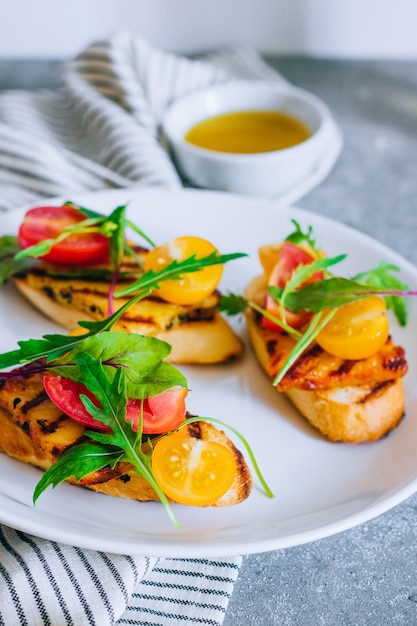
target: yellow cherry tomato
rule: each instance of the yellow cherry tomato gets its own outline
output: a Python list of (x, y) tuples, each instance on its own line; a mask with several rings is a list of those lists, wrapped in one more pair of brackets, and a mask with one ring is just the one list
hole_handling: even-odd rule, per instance
[(259, 248), (258, 253), (259, 259), (264, 271), (266, 277), (269, 277), (279, 260), (279, 255), (281, 250), (283, 246), (283, 242), (278, 243), (268, 244), (263, 246)]
[(216, 442), (206, 441), (193, 437), (183, 435), (179, 432), (160, 439), (155, 445), (152, 455), (152, 470), (159, 485), (167, 497), (178, 503), (193, 506), (207, 506), (213, 504), (228, 491), (232, 484), (236, 473), (236, 467), (233, 454), (228, 448)]
[(327, 324), (319, 333), (316, 338), (317, 343), (330, 354), (345, 359), (363, 359), (371, 356), (381, 349), (387, 340), (389, 333), (389, 322), (386, 312), (386, 306), (384, 300), (377, 296), (370, 296), (341, 306)]
[[(160, 289), (154, 291), (163, 299), (174, 304), (196, 304), (212, 293), (220, 281), (224, 267), (220, 264), (204, 268), (195, 272), (184, 274), (180, 280), (168, 280), (161, 283)], [(150, 251), (144, 258), (144, 271), (152, 270), (159, 271), (175, 260), (182, 261), (194, 255), (199, 259), (217, 251), (213, 244), (202, 238), (191, 236), (184, 236), (175, 239)]]

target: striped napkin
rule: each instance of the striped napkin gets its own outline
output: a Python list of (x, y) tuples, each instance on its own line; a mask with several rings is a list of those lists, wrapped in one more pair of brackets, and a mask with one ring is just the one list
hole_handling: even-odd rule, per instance
[[(250, 50), (228, 50), (210, 54), (198, 59), (187, 59), (155, 49), (139, 37), (121, 32), (90, 47), (63, 68), (62, 85), (55, 90), (0, 92), (0, 210), (5, 211), (46, 198), (102, 189), (153, 186), (176, 189), (183, 184), (168, 155), (158, 140), (158, 128), (163, 111), (173, 99), (199, 87), (233, 78), (284, 80)], [(178, 626), (188, 623), (217, 626), (222, 623), (241, 561), (240, 557), (217, 559), (162, 559), (115, 555), (91, 551), (40, 539), (0, 525), (0, 626), (123, 625), (141, 625)]]

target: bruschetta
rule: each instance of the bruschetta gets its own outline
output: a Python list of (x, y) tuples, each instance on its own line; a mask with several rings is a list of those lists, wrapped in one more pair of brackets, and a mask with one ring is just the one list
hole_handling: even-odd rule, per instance
[(160, 500), (169, 508), (169, 502), (197, 506), (227, 506), (240, 503), (249, 496), (252, 488), (252, 477), (244, 457), (224, 432), (206, 418), (202, 420), (187, 413), (185, 402), (187, 391), (185, 378), (172, 364), (164, 360), (169, 350), (168, 345), (154, 338), (145, 337), (129, 338), (124, 332), (96, 333), (88, 338), (49, 336), (47, 340), (23, 342), (20, 349), (0, 356), (0, 364), (26, 361), (23, 366), (0, 373), (0, 450), (12, 457), (45, 471), (35, 491), (35, 501), (46, 487), (66, 481), (104, 494), (141, 501)]
[[(245, 297), (250, 306), (246, 307), (246, 317), (252, 346), (258, 361), (279, 392), (285, 394), (308, 421), (330, 440), (351, 443), (371, 441), (381, 438), (398, 425), (404, 414), (405, 407), (403, 383), (408, 367), (404, 349), (392, 341), (384, 296), (390, 294), (390, 287), (395, 287), (396, 294), (406, 286), (386, 270), (382, 263), (376, 270), (348, 279), (336, 277), (329, 268), (344, 258), (327, 259), (323, 251), (316, 248), (310, 233), (304, 235), (297, 223), (296, 229), (285, 242), (264, 246), (258, 252), (264, 272), (252, 280), (247, 287)], [(403, 306), (397, 294), (394, 299), (403, 322)]]
[[(70, 205), (57, 207), (37, 207), (28, 211), (19, 229), (16, 250), (18, 257), (15, 266), (10, 265), (10, 254), (3, 254), (0, 246), (0, 265), (3, 258), (11, 269), (9, 275), (25, 298), (45, 315), (70, 331), (76, 329), (80, 320), (95, 321), (105, 319), (109, 312), (123, 306), (135, 293), (134, 286), (148, 270), (156, 272), (170, 263), (183, 261), (188, 257), (200, 258), (216, 251), (212, 244), (198, 237), (181, 237), (160, 247), (142, 246), (127, 241), (120, 207), (109, 217), (99, 216)], [(220, 296), (217, 287), (222, 275), (222, 264), (217, 264), (197, 271), (187, 272), (178, 279), (169, 281), (150, 291), (146, 298), (137, 301), (118, 323), (117, 328), (129, 333), (138, 333), (156, 337), (168, 342), (172, 347), (170, 358), (175, 363), (220, 363), (239, 358), (243, 351), (243, 342), (220, 313), (218, 307)], [(48, 242), (57, 242), (48, 248)], [(67, 236), (61, 239), (66, 228)]]

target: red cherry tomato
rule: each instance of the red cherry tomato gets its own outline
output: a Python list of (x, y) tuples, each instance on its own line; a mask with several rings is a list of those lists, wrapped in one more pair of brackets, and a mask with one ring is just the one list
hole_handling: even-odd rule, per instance
[[(316, 260), (316, 257), (303, 248), (291, 242), (284, 242), (279, 249), (277, 256), (277, 261), (269, 277), (268, 286), (276, 286), (283, 289), (290, 279), (295, 269), (300, 265), (307, 265)], [(285, 320), (287, 324), (293, 328), (298, 328), (308, 321), (310, 314), (304, 311), (296, 313), (285, 309)], [(269, 293), (267, 293), (264, 308), (272, 315), (281, 320), (281, 310), (279, 305)], [(283, 331), (280, 327), (264, 316), (262, 319), (262, 327), (268, 329), (279, 331)], [(311, 282), (321, 280), (324, 275), (320, 272), (316, 272), (307, 282)]]
[[(75, 382), (70, 379), (59, 376), (48, 376), (44, 376), (44, 387), (50, 399), (68, 416), (86, 427), (105, 432), (112, 432), (111, 428), (95, 419), (88, 413), (80, 398), (81, 393), (85, 395), (100, 409), (100, 404), (95, 397), (84, 384)], [(174, 429), (184, 420), (186, 411), (185, 403), (186, 389), (174, 388), (168, 390), (161, 394), (144, 400), (143, 405), (143, 434), (162, 434)], [(141, 401), (136, 399), (127, 399), (126, 420), (132, 423), (133, 430), (137, 431), (139, 422)]]
[[(145, 399), (143, 403), (143, 434), (163, 434), (175, 429), (185, 418), (186, 411), (185, 398), (187, 394), (187, 390), (183, 388), (172, 388), (159, 395)], [(127, 408), (126, 420), (131, 421), (133, 430), (137, 431), (140, 415), (141, 400), (137, 399), (128, 399)]]
[[(48, 239), (56, 239), (64, 229), (86, 220), (86, 215), (74, 207), (69, 206), (46, 206), (33, 208), (27, 212), (18, 232), (18, 243), (20, 248), (24, 249)], [(102, 233), (79, 233), (71, 234), (62, 241), (54, 245), (49, 252), (40, 258), (53, 263), (69, 265), (94, 265), (108, 260), (109, 250), (109, 240)]]
[(95, 419), (89, 414), (80, 398), (81, 394), (86, 395), (99, 409), (101, 405), (90, 391), (89, 391), (85, 385), (60, 376), (51, 376), (47, 375), (43, 377), (45, 390), (52, 402), (66, 414), (75, 421), (87, 427), (104, 432), (112, 432), (111, 428)]

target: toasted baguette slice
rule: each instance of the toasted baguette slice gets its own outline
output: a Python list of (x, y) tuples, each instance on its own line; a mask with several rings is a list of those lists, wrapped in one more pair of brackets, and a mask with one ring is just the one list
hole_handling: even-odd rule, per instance
[[(389, 339), (383, 349), (372, 357), (358, 361), (346, 361), (329, 355), (316, 345), (309, 349), (289, 371), (276, 389), (289, 398), (304, 417), (323, 434), (331, 440), (352, 443), (371, 441), (383, 437), (399, 423), (404, 413), (404, 395), (402, 378), (408, 370), (404, 350)], [(257, 315), (252, 310), (247, 312), (247, 321), (250, 338), (257, 360), (272, 381), (295, 343), (287, 334), (261, 329)], [(246, 291), (247, 298), (260, 303), (265, 292), (265, 280), (262, 275), (251, 282)]]
[[(243, 352), (243, 343), (217, 309), (220, 296), (219, 292), (215, 292), (197, 305), (178, 305), (165, 302), (158, 298), (151, 296), (134, 304), (124, 315), (114, 328), (118, 330), (157, 337), (172, 345), (170, 360), (177, 363), (199, 363), (204, 364), (221, 363), (240, 357)], [(42, 263), (29, 269), (23, 274), (14, 278), (15, 285), (28, 301), (49, 318), (70, 331), (76, 329), (79, 321), (99, 321), (107, 317), (109, 283), (96, 275), (79, 277), (71, 276), (71, 268), (58, 269), (46, 263)], [(128, 298), (119, 298), (114, 301), (115, 310), (127, 302)], [(127, 259), (124, 266), (125, 271), (133, 271), (132, 262)]]
[[(0, 389), (0, 450), (11, 457), (45, 470), (71, 446), (85, 440), (84, 427), (66, 416), (47, 398), (40, 373), (27, 376), (21, 375), (6, 380)], [(67, 481), (104, 494), (141, 501), (158, 500), (156, 493), (145, 480), (134, 472), (132, 466), (127, 463), (118, 463), (114, 469), (107, 468), (94, 472), (78, 482), (73, 479)], [(217, 507), (237, 504), (247, 498), (252, 488), (252, 478), (243, 456), (226, 435), (211, 424), (203, 421), (198, 421), (186, 426), (189, 435), (205, 441), (214, 441), (222, 444), (231, 450), (234, 456), (236, 465), (236, 476), (230, 489), (211, 506)]]

